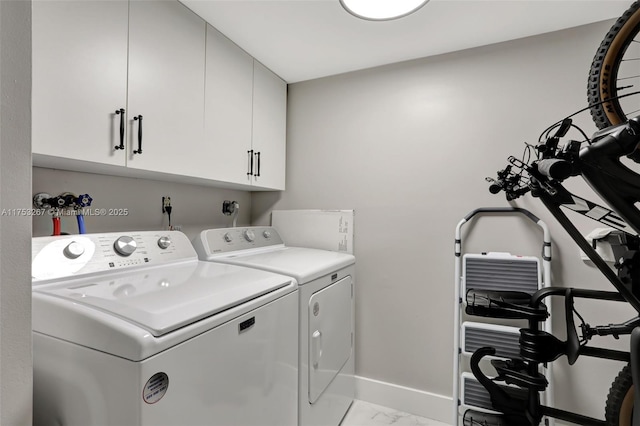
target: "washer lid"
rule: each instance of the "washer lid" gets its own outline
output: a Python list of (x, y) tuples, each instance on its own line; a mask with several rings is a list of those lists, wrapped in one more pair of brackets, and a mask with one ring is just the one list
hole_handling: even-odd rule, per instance
[(355, 263), (355, 257), (349, 254), (317, 249), (293, 247), (284, 247), (279, 249), (244, 255), (228, 256), (218, 258), (214, 260), (232, 264), (253, 267), (294, 277), (300, 285), (304, 284)]
[[(250, 269), (205, 262), (194, 261), (184, 264), (146, 269), (133, 272), (103, 275), (87, 279), (69, 281), (34, 288), (34, 293), (68, 301), (67, 309), (86, 313), (86, 307), (134, 324), (146, 330), (156, 337), (161, 336), (210, 316), (216, 315), (256, 298), (291, 284), (291, 278)], [(40, 312), (39, 318), (46, 320), (45, 312)], [(34, 330), (38, 331), (40, 324), (34, 323)], [(52, 300), (51, 306), (58, 304)], [(55, 317), (48, 320), (55, 322)], [(50, 332), (51, 325), (46, 325)]]

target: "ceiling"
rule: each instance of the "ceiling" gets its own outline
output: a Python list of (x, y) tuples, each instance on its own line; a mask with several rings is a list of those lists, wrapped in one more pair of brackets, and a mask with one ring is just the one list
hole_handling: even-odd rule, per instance
[(392, 21), (368, 21), (359, 19), (343, 10), (338, 0), (180, 0), (184, 4), (289, 83), (297, 82), (407, 60), (440, 54), (515, 39), (618, 17), (630, 6), (632, 0), (432, 0), (414, 14)]

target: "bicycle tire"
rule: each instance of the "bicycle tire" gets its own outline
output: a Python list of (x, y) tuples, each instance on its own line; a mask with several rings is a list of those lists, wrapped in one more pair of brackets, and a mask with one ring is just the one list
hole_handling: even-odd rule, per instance
[(592, 118), (599, 129), (603, 129), (613, 125), (621, 124), (627, 121), (626, 115), (617, 98), (619, 89), (617, 83), (618, 73), (623, 56), (636, 35), (640, 32), (640, 1), (635, 1), (614, 24), (605, 36), (598, 49), (593, 59), (589, 74), (587, 94)]
[(607, 397), (605, 409), (605, 418), (607, 426), (632, 426), (632, 421), (634, 398), (634, 387), (631, 375), (631, 370), (630, 365), (626, 365), (618, 374), (614, 380), (611, 386)]

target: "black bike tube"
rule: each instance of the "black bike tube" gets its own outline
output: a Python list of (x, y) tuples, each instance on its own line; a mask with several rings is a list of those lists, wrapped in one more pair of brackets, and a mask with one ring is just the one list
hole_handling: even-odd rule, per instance
[[(640, 327), (636, 327), (632, 333), (630, 341), (631, 351), (631, 362), (630, 360), (632, 381), (636, 390), (640, 384)], [(640, 392), (636, 391), (634, 393), (634, 407), (640, 407)], [(640, 426), (640, 417), (635, 409), (636, 415), (633, 416), (632, 426)]]
[[(602, 300), (625, 302), (626, 300), (617, 292), (597, 290), (593, 290), (572, 288), (572, 293), (574, 298), (578, 298)], [(533, 294), (530, 304), (531, 307), (538, 307), (539, 303), (545, 298), (551, 296), (563, 296), (567, 288), (565, 287), (545, 287)]]
[(633, 294), (620, 280), (610, 267), (587, 241), (561, 210), (558, 204), (553, 200), (552, 196), (541, 190), (540, 199), (546, 207), (579, 247), (617, 290), (628, 303), (640, 314), (640, 301)]
[[(582, 346), (579, 351), (579, 355), (611, 360), (615, 360), (625, 362), (629, 362), (629, 352), (615, 350), (595, 347)], [(571, 288), (573, 297), (577, 298), (625, 302), (627, 301), (617, 292)], [(536, 292), (532, 297), (530, 304), (531, 307), (538, 307), (544, 298), (551, 296), (565, 296), (567, 288), (563, 287), (546, 287)], [(537, 329), (537, 323), (531, 321), (529, 324)], [(632, 329), (629, 329), (628, 332), (622, 332), (619, 334), (631, 334)], [(567, 329), (567, 334), (570, 332)]]
[(577, 424), (585, 426), (606, 426), (607, 424), (605, 420), (600, 420), (575, 413), (563, 410), (545, 406), (541, 406), (540, 408), (543, 415), (557, 419), (567, 421), (571, 423)]
[(630, 353), (611, 349), (592, 347), (582, 347), (579, 352), (579, 356), (586, 356), (594, 358), (604, 359), (624, 362), (628, 363), (630, 360)]

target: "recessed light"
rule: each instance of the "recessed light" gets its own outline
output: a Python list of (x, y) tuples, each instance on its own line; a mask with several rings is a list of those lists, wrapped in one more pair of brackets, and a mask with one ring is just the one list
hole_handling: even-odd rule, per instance
[(340, 2), (347, 11), (356, 17), (369, 20), (390, 20), (399, 18), (405, 16), (414, 12), (426, 4), (430, 0), (340, 0)]

